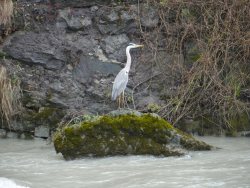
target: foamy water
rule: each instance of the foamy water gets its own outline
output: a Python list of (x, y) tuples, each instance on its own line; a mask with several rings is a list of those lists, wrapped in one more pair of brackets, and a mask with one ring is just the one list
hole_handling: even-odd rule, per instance
[(0, 188), (21, 188), (25, 187), (34, 188), (117, 188), (128, 188), (154, 187), (165, 188), (178, 188), (183, 187), (188, 188), (205, 187), (242, 188), (250, 188), (250, 138), (229, 138), (207, 137), (201, 137), (201, 139), (213, 145), (223, 149), (213, 151), (191, 152), (187, 156), (179, 157), (160, 158), (149, 156), (134, 156), (118, 157), (96, 158), (87, 158), (71, 161), (65, 161), (61, 155), (55, 153), (53, 145), (49, 145), (43, 140), (38, 139), (34, 140), (0, 139)]
[(13, 181), (9, 179), (0, 177), (0, 188), (28, 188), (23, 186), (18, 185)]

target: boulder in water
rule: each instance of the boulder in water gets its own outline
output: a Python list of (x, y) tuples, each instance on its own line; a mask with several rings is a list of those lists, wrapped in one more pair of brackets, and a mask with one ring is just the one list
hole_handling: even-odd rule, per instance
[(54, 145), (57, 153), (61, 153), (65, 159), (72, 159), (91, 156), (98, 157), (122, 155), (150, 155), (167, 157), (168, 156), (180, 156), (186, 153), (187, 150), (210, 150), (211, 146), (203, 142), (197, 140), (191, 136), (175, 128), (165, 120), (153, 114), (128, 113), (117, 113), (113, 112), (108, 115), (100, 116), (82, 116), (79, 120), (79, 117), (66, 125), (58, 129), (53, 138)]

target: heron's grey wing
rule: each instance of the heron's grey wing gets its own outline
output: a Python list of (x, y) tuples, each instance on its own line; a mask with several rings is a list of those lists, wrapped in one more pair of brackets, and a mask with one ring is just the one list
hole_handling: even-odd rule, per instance
[(125, 71), (127, 70), (122, 69), (117, 75), (114, 81), (112, 92), (112, 100), (116, 100), (116, 99), (125, 89), (128, 82), (128, 72)]

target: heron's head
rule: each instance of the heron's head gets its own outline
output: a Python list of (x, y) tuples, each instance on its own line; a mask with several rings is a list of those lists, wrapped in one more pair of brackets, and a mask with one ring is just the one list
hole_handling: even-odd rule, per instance
[(141, 45), (133, 43), (129, 43), (128, 47), (131, 48), (139, 48), (144, 46), (145, 45)]

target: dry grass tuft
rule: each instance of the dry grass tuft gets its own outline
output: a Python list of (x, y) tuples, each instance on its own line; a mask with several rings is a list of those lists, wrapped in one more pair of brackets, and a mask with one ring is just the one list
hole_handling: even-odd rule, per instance
[(13, 14), (13, 4), (12, 0), (0, 0), (0, 25), (2, 24), (6, 25), (6, 24), (10, 23), (12, 14)]
[(11, 128), (10, 124), (13, 117), (19, 112), (20, 108), (20, 100), (19, 102), (21, 92), (19, 80), (14, 82), (8, 78), (8, 75), (5, 67), (1, 66), (0, 67), (0, 116), (3, 122), (7, 123), (9, 126), (9, 128)]

